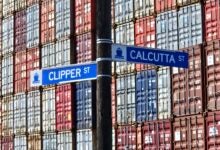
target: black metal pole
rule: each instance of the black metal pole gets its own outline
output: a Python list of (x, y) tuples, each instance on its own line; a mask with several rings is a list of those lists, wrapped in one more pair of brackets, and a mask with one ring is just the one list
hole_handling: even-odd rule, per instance
[(97, 150), (111, 150), (112, 148), (112, 131), (111, 110), (111, 45), (112, 41), (111, 40), (111, 0), (96, 0), (96, 30), (97, 54), (97, 60), (96, 58), (98, 70), (97, 73), (97, 127)]

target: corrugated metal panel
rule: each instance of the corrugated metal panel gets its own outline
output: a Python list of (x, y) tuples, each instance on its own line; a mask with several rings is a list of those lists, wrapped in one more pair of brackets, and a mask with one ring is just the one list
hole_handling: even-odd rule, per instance
[(113, 127), (112, 132), (112, 150), (116, 150), (115, 143), (116, 143), (115, 139), (116, 141), (115, 134), (115, 129)]
[(220, 89), (220, 71), (219, 73), (220, 67), (220, 41), (212, 41), (207, 44), (207, 46), (205, 46), (206, 58), (206, 75), (207, 83), (206, 81), (207, 93), (207, 109), (210, 110), (220, 110), (220, 97), (219, 93)]
[(138, 72), (136, 78), (136, 103), (135, 101), (136, 107), (136, 121), (140, 123), (143, 122), (151, 120), (156, 120), (157, 118), (157, 75), (156, 70), (148, 70), (146, 71)]
[(50, 43), (45, 45), (44, 45), (41, 50), (41, 62), (42, 68), (52, 67), (55, 66), (56, 56), (56, 52), (55, 45), (54, 43)]
[(13, 142), (14, 142), (13, 136), (4, 136), (6, 137), (2, 137), (2, 150), (14, 150), (14, 146)]
[[(3, 102), (1, 98), (0, 101), (0, 135), (2, 138), (2, 129), (3, 123), (2, 125), (3, 120), (2, 122), (3, 116), (2, 118), (3, 114), (3, 103), (2, 105)], [(0, 141), (0, 147), (1, 145), (1, 139)]]
[(15, 7), (14, 2), (14, 0), (2, 0), (3, 4), (3, 16), (6, 16), (12, 14), (14, 10), (14, 5)]
[(170, 118), (171, 112), (171, 96), (170, 77), (170, 69), (167, 67), (163, 67), (159, 68), (159, 69), (157, 73), (158, 75), (158, 119), (166, 119)]
[(40, 0), (26, 0), (27, 2), (28, 7), (29, 6), (39, 3)]
[(197, 0), (177, 0), (177, 5), (179, 6), (183, 6), (188, 5), (199, 2), (201, 1)]
[(10, 16), (2, 20), (2, 52), (3, 56), (4, 54), (12, 52), (13, 50), (14, 40), (13, 42), (14, 36), (13, 37), (14, 33), (13, 35), (14, 31), (14, 16)]
[(65, 65), (69, 65), (70, 63), (70, 39), (65, 39), (67, 40), (61, 40), (56, 42), (56, 66)]
[(187, 69), (179, 68), (181, 69), (175, 68), (173, 68), (172, 82), (173, 104), (173, 109), (172, 111), (174, 115), (179, 116), (196, 114), (204, 112), (203, 111), (204, 100), (202, 92), (203, 93), (204, 86), (203, 88), (202, 67), (202, 48), (199, 44), (199, 46), (195, 46), (188, 49), (185, 49), (186, 51), (189, 55), (189, 68)]
[(56, 123), (55, 106), (55, 88), (53, 87), (51, 88), (49, 88), (43, 89), (42, 98), (42, 114), (43, 124), (43, 128), (42, 128), (44, 132), (49, 132), (53, 131), (53, 133), (56, 129)]
[(117, 120), (116, 107), (116, 81), (114, 77), (112, 77), (111, 92), (112, 107), (112, 125), (114, 126), (115, 125)]
[(86, 81), (84, 82), (76, 83), (76, 105), (77, 119), (76, 125), (77, 123), (77, 129), (83, 129), (92, 128), (92, 94), (92, 85), (91, 81)]
[(14, 28), (15, 32), (14, 34), (15, 42), (15, 47), (14, 51), (17, 51), (26, 50), (26, 42), (27, 34), (26, 36), (27, 30), (27, 24), (26, 19), (27, 15), (26, 14), (26, 10), (24, 10), (17, 12), (15, 15), (15, 30)]
[(57, 150), (57, 137), (56, 133), (47, 133), (43, 135), (43, 150)]
[(178, 12), (178, 25), (179, 43), (179, 47), (180, 49), (188, 47), (202, 43), (202, 26), (201, 9), (201, 5), (199, 4), (195, 4), (193, 5), (192, 5), (180, 8), (180, 9)]
[(27, 69), (27, 54), (25, 49), (24, 51), (20, 51), (14, 54), (15, 59), (14, 57), (15, 62), (14, 69), (14, 92), (17, 93), (21, 92), (25, 92), (27, 88), (27, 71), (26, 73)]
[(92, 130), (88, 129), (84, 129), (86, 130), (77, 130), (76, 137), (77, 135), (77, 150), (91, 150), (93, 149), (92, 142), (93, 141), (92, 138), (93, 140), (92, 134)]
[(204, 119), (201, 115), (197, 115), (197, 116), (187, 116), (180, 118), (178, 118), (174, 119), (173, 127), (174, 143), (173, 142), (174, 149), (195, 149), (204, 150), (205, 148), (205, 141), (204, 124)]
[(70, 0), (56, 0), (56, 11), (55, 15), (56, 19), (56, 38), (59, 39), (66, 37), (68, 37), (70, 34)]
[(0, 0), (0, 18), (2, 18), (3, 12), (3, 0)]
[(27, 98), (25, 93), (20, 93), (15, 95), (14, 96), (14, 121), (13, 119), (14, 123), (14, 134), (17, 135), (25, 134), (26, 132), (26, 126), (27, 120), (26, 122), (27, 114)]
[(11, 136), (13, 133), (13, 97), (11, 96), (6, 96), (8, 97), (3, 97), (2, 102), (2, 135), (5, 136)]
[(37, 89), (37, 91), (34, 91), (28, 92), (27, 97), (27, 111), (28, 115), (27, 113), (28, 125), (28, 132), (31, 133), (39, 133), (40, 131), (40, 127), (41, 121), (40, 123), (41, 119), (40, 121), (41, 112), (40, 107), (41, 107), (40, 102), (40, 93)]
[(56, 130), (58, 131), (62, 131), (71, 130), (72, 128), (72, 121), (73, 123), (71, 111), (72, 111), (72, 98), (71, 85), (69, 84), (65, 84), (63, 85), (57, 86), (55, 91), (56, 97)]
[(20, 10), (26, 7), (26, 0), (16, 0), (14, 1), (15, 11), (16, 11)]
[(133, 74), (127, 74), (129, 75), (122, 76), (118, 76), (116, 80), (116, 87), (117, 105), (117, 123), (120, 124), (128, 124), (136, 122), (136, 113), (135, 106), (136, 108), (135, 101), (135, 75)]
[(2, 70), (1, 75), (2, 73), (1, 77), (2, 75), (2, 95), (11, 94), (13, 91), (13, 56), (11, 55), (5, 55), (2, 59)]
[(30, 48), (38, 45), (39, 43), (39, 6), (40, 5), (36, 4), (32, 6), (27, 8), (27, 48)]
[(26, 135), (18, 135), (20, 136), (15, 136), (14, 141), (14, 150), (27, 150), (27, 139)]
[(155, 3), (156, 8), (155, 6), (155, 8), (157, 13), (158, 13), (170, 10), (175, 8), (176, 6), (176, 0), (156, 0)]
[(156, 19), (156, 35), (157, 47), (159, 48), (173, 50), (178, 50), (178, 35), (177, 18), (177, 14), (176, 10), (171, 10), (173, 11), (169, 11), (159, 14)]
[(135, 13), (135, 17), (140, 18), (147, 16), (149, 16), (153, 14), (154, 12), (154, 0), (134, 0), (134, 7)]
[(142, 150), (142, 127), (141, 126), (137, 126), (137, 150)]
[(205, 11), (205, 29), (205, 37), (206, 41), (210, 41), (218, 39), (220, 39), (220, 8), (220, 1), (218, 0), (206, 0), (205, 3), (204, 11)]
[(70, 132), (60, 132), (62, 133), (58, 133), (57, 138), (57, 150), (71, 150), (72, 148), (72, 133)]
[(56, 0), (44, 0), (41, 5), (41, 43), (44, 44), (50, 42), (52, 42), (55, 38), (55, 25), (54, 21), (55, 21), (54, 15), (55, 11), (55, 6), (54, 1)]
[(29, 135), (28, 138), (28, 150), (41, 150), (41, 136), (38, 134), (32, 134), (34, 135)]

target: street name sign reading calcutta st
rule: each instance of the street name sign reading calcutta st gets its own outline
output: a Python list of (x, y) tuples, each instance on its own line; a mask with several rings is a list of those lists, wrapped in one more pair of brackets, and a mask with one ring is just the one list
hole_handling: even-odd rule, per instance
[(180, 51), (166, 50), (154, 48), (147, 48), (139, 47), (129, 46), (118, 44), (112, 44), (112, 59), (115, 61), (123, 61), (136, 63), (151, 64), (161, 66), (166, 66), (184, 68), (188, 68), (188, 53)]

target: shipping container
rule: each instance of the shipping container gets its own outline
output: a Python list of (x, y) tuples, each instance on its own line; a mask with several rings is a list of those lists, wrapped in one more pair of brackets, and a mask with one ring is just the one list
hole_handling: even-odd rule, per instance
[(111, 90), (111, 95), (112, 109), (111, 108), (112, 112), (112, 126), (116, 125), (117, 118), (115, 117), (117, 117), (116, 110), (116, 81), (115, 77), (112, 77)]
[[(2, 125), (3, 120), (2, 122), (3, 110), (3, 103), (2, 105), (3, 102), (1, 98), (0, 101), (0, 135), (2, 138), (2, 129), (3, 125), (2, 127), (3, 123)], [(1, 145), (1, 139), (0, 141), (0, 147)]]
[(92, 131), (91, 129), (85, 129), (83, 130), (78, 130), (76, 131), (77, 145), (77, 150), (93, 150), (93, 142), (92, 144), (93, 140)]
[(18, 11), (25, 8), (26, 6), (26, 0), (15, 0), (14, 3), (15, 9), (14, 7), (15, 11)]
[(5, 136), (9, 136), (13, 135), (13, 118), (14, 120), (13, 115), (13, 96), (6, 96), (8, 97), (3, 97), (2, 102), (2, 135)]
[(72, 113), (70, 112), (74, 111), (71, 109), (73, 108), (72, 103), (72, 89), (70, 84), (63, 84), (65, 85), (60, 85), (56, 87), (55, 93), (56, 101), (55, 105), (56, 109), (56, 130), (59, 131), (68, 131), (72, 130), (73, 126), (72, 125), (73, 120)]
[(144, 126), (142, 126), (142, 139), (143, 143), (142, 145), (144, 150), (158, 149), (159, 150), (171, 150), (172, 148), (172, 137), (171, 122), (168, 120), (163, 120), (159, 121), (149, 122), (144, 123)]
[(95, 20), (93, 19), (95, 14), (94, 4), (95, 4), (94, 0), (85, 0), (87, 1), (76, 0), (75, 3), (75, 31), (76, 35), (82, 34), (89, 31), (94, 30), (95, 25), (94, 27)]
[(209, 41), (205, 47), (206, 59), (206, 77), (207, 83), (206, 81), (207, 93), (207, 109), (210, 110), (220, 110), (220, 98), (219, 94), (220, 86), (220, 75), (219, 71), (220, 67), (220, 51), (219, 53), (220, 47), (220, 41), (219, 40), (215, 41)]
[(180, 8), (180, 9), (178, 12), (178, 29), (179, 47), (180, 49), (188, 47), (202, 43), (202, 21), (201, 8), (201, 4), (195, 4), (184, 7)]
[(14, 150), (14, 141), (13, 136), (3, 136), (1, 140), (2, 142), (2, 148), (1, 146), (2, 150)]
[(136, 108), (136, 122), (141, 123), (146, 121), (155, 120), (157, 119), (157, 75), (156, 70), (146, 70), (148, 71), (137, 72), (136, 79), (136, 88), (135, 93), (136, 97), (135, 100)]
[(54, 5), (55, 0), (44, 0), (43, 2), (42, 0), (41, 9), (41, 43), (43, 44), (54, 41), (55, 39), (55, 22), (54, 24), (55, 19), (54, 16), (55, 16), (54, 12), (55, 14), (55, 3)]
[(2, 18), (3, 12), (3, 0), (0, 0), (0, 18)]
[(39, 29), (40, 31), (39, 26), (40, 26), (39, 23), (39, 12), (40, 14), (39, 10), (39, 6), (40, 5), (36, 4), (34, 5), (33, 5), (27, 8), (27, 44), (27, 48), (31, 48), (35, 46), (38, 46), (39, 42), (39, 32), (40, 34)]
[(142, 150), (142, 142), (143, 144), (142, 139), (142, 129), (141, 125), (138, 125), (137, 128), (137, 147), (136, 145), (137, 149), (136, 147), (137, 150)]
[(27, 97), (25, 93), (20, 93), (15, 95), (14, 96), (14, 120), (13, 118), (14, 124), (14, 134), (17, 135), (25, 134), (27, 130), (26, 129), (27, 125), (26, 127), (27, 119), (26, 121), (27, 115)]
[(84, 81), (82, 82), (76, 83), (76, 112), (77, 116), (76, 121), (77, 129), (86, 129), (94, 127), (92, 125), (93, 114), (92, 113), (92, 82), (90, 81)]
[(137, 147), (137, 128), (134, 126), (119, 126), (118, 128), (117, 126), (116, 133), (116, 149), (119, 150), (123, 150), (128, 149), (135, 150)]
[(32, 134), (28, 136), (28, 150), (41, 150), (41, 139), (42, 141), (40, 134)]
[(195, 3), (200, 2), (200, 0), (177, 0), (177, 4), (179, 7), (189, 5)]
[(1, 73), (2, 81), (2, 95), (6, 95), (14, 93), (13, 92), (13, 57), (10, 53), (9, 55), (4, 55), (4, 57), (2, 59), (2, 69)]
[(56, 123), (55, 106), (55, 87), (50, 87), (52, 88), (47, 88), (43, 89), (42, 98), (42, 113), (43, 125), (42, 130), (43, 128), (43, 132), (55, 132), (56, 130)]
[(30, 84), (28, 83), (27, 82), (27, 55), (26, 50), (22, 50), (24, 51), (17, 51), (19, 52), (15, 53), (14, 58), (15, 56), (14, 60), (15, 62), (14, 69), (14, 92), (17, 93), (21, 92), (25, 92), (27, 88), (27, 84)]
[(56, 42), (56, 54), (55, 59), (56, 57), (55, 61), (56, 59), (55, 63), (57, 67), (58, 66), (69, 65), (70, 63), (70, 39), (66, 39), (64, 40), (60, 40)]
[(150, 16), (150, 15), (154, 14), (154, 0), (134, 0), (134, 4), (135, 16), (137, 18), (142, 18), (146, 16)]
[(39, 0), (26, 0), (27, 4), (27, 6), (31, 6), (35, 4), (37, 4), (41, 1)]
[(1, 50), (3, 55), (7, 54), (5, 53), (9, 53), (13, 52), (14, 40), (13, 42), (14, 38), (14, 16), (10, 16), (2, 20), (2, 50)]
[(173, 137), (174, 135), (173, 145), (175, 150), (190, 149), (195, 149), (204, 150), (205, 148), (205, 132), (204, 127), (205, 129), (204, 117), (201, 115), (196, 115), (192, 116), (187, 116), (176, 118), (174, 119), (173, 126)]
[(56, 0), (56, 11), (55, 15), (56, 21), (55, 20), (56, 24), (56, 38), (58, 39), (65, 38), (70, 36), (70, 0)]
[(15, 6), (14, 2), (15, 4), (14, 0), (2, 0), (3, 4), (2, 7), (3, 5), (2, 9), (3, 7), (3, 15), (4, 17), (9, 15), (13, 13), (14, 11), (14, 6)]
[(115, 130), (116, 129), (112, 128), (112, 150), (116, 150), (116, 146), (115, 145), (116, 141)]
[(73, 142), (72, 137), (72, 133), (70, 132), (61, 132), (57, 134), (57, 150), (71, 150), (73, 145), (72, 140)]
[(57, 150), (57, 137), (56, 133), (45, 133), (43, 136), (43, 150)]
[(40, 133), (41, 129), (41, 108), (40, 93), (37, 89), (36, 91), (32, 91), (28, 92), (27, 97), (27, 112), (28, 128), (28, 133), (32, 134), (33, 133)]
[(189, 48), (185, 49), (184, 49), (189, 55), (189, 67), (188, 69), (178, 68), (173, 68), (172, 80), (172, 84), (173, 106), (173, 114), (176, 116), (180, 116), (196, 114), (204, 112), (203, 111), (204, 103), (205, 99), (203, 97), (203, 89), (205, 89), (205, 87), (203, 87), (203, 71), (202, 73), (203, 62), (202, 57), (203, 59), (203, 50), (201, 45), (200, 45)]
[(204, 33), (205, 39), (205, 40), (209, 42), (210, 41), (218, 39), (220, 39), (220, 14), (219, 16), (220, 10), (220, 1), (218, 0), (207, 0), (205, 1), (204, 14), (205, 15), (204, 17), (205, 21), (204, 19), (205, 25), (204, 23), (205, 31), (205, 35)]
[(56, 53), (55, 44), (53, 43), (49, 43), (47, 44), (42, 46), (41, 53), (41, 64), (42, 68), (47, 68), (56, 66), (55, 65), (56, 57)]
[(117, 111), (117, 124), (131, 124), (136, 122), (136, 114), (135, 91), (135, 75), (133, 74), (126, 74), (128, 75), (118, 76), (117, 75), (116, 81), (116, 85)]
[(156, 0), (155, 3), (156, 8), (155, 6), (155, 8), (157, 10), (154, 10), (158, 13), (159, 13), (173, 9), (177, 8), (176, 7), (176, 0)]
[(26, 50), (26, 45), (27, 39), (26, 41), (27, 35), (27, 19), (26, 10), (21, 10), (23, 11), (16, 12), (15, 15), (15, 30), (14, 28), (15, 32), (14, 35), (15, 41), (14, 45), (15, 45), (14, 51), (16, 52), (19, 51)]
[(19, 136), (15, 136), (14, 141), (14, 150), (27, 150), (27, 139), (26, 135), (17, 135)]
[(160, 67), (157, 72), (158, 84), (157, 82), (158, 94), (158, 119), (166, 119), (170, 118), (171, 112), (171, 92), (170, 71), (169, 67)]

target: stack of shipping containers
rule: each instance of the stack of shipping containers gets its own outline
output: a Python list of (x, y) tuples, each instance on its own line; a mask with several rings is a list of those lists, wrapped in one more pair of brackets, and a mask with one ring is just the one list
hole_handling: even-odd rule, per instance
[[(112, 63), (112, 148), (117, 150), (130, 149), (134, 150), (161, 149), (217, 149), (220, 145), (219, 141), (220, 119), (220, 22), (220, 0), (112, 0), (112, 39), (115, 43), (188, 52), (189, 56), (189, 69), (170, 67), (117, 62)], [(95, 149), (96, 133), (96, 81), (83, 81), (72, 84), (63, 84), (38, 87), (30, 87), (30, 72), (37, 69), (63, 66), (71, 64), (95, 61), (96, 57), (95, 0), (0, 0), (0, 66), (1, 70), (0, 77), (0, 149), (4, 150), (21, 149), (67, 150), (71, 149), (88, 150)]]

